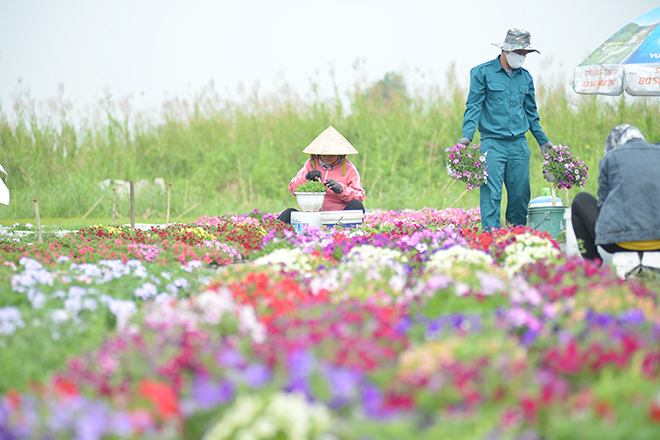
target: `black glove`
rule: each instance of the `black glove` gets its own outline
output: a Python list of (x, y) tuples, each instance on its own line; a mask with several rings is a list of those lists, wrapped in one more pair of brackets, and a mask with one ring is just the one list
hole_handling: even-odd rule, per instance
[(326, 187), (330, 189), (337, 194), (339, 194), (343, 192), (343, 188), (340, 183), (339, 183), (334, 179), (330, 179), (323, 183), (327, 186)]
[(467, 146), (469, 146), (471, 142), (470, 139), (466, 138), (462, 138), (457, 142), (460, 144)]
[(549, 141), (544, 144), (540, 146), (540, 149), (542, 153), (546, 151), (548, 149), (553, 147), (553, 144)]
[(321, 180), (322, 175), (320, 171), (316, 170), (312, 170), (308, 172), (307, 173), (305, 177), (306, 177), (307, 181), (310, 181), (315, 180), (320, 182)]

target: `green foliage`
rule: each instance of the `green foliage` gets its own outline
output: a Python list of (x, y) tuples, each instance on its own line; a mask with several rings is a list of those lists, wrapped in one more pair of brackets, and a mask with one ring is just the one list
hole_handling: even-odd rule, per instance
[(296, 192), (320, 193), (326, 193), (326, 188), (324, 184), (320, 182), (316, 181), (308, 181), (301, 185), (296, 188)]
[[(420, 209), (426, 206), (445, 208), (471, 208), (479, 205), (479, 191), (466, 191), (465, 185), (448, 177), (445, 167), (445, 148), (453, 146), (460, 137), (467, 90), (460, 88), (452, 72), (446, 90), (435, 89), (419, 93), (408, 90), (402, 75), (391, 72), (374, 84), (347, 92), (347, 110), (336, 97), (324, 101), (316, 93), (306, 102), (291, 92), (273, 97), (250, 96), (238, 104), (199, 94), (194, 101), (169, 102), (164, 107), (165, 123), (155, 124), (127, 112), (121, 117), (113, 109), (118, 105), (108, 97), (87, 115), (91, 121), (94, 112), (103, 115), (95, 121), (74, 125), (64, 112), (48, 119), (37, 115), (34, 103), (20, 97), (14, 115), (0, 114), (0, 161), (9, 174), (7, 182), (12, 198), (9, 206), (0, 205), (0, 219), (34, 219), (33, 199), (37, 197), (42, 218), (81, 218), (100, 199), (90, 216), (110, 219), (113, 205), (112, 187), (102, 188), (100, 183), (103, 179), (149, 181), (159, 178), (172, 185), (170, 201), (170, 220), (250, 211), (279, 212), (292, 204), (288, 184), (307, 158), (301, 151), (330, 124), (336, 127), (360, 152), (351, 158), (358, 168), (367, 196), (364, 205), (369, 209)], [(537, 84), (537, 100), (543, 128), (554, 144), (566, 145), (588, 165), (590, 171), (585, 191), (596, 193), (598, 166), (607, 133), (617, 124), (630, 123), (640, 128), (650, 142), (660, 142), (660, 125), (655, 123), (660, 110), (658, 100), (609, 99), (570, 95), (565, 89)], [(152, 186), (138, 192), (134, 201), (137, 222), (162, 222), (166, 219), (168, 191)], [(542, 175), (542, 156), (534, 139), (528, 134), (531, 153), (531, 185), (533, 198), (545, 184)], [(120, 195), (117, 200), (118, 222), (127, 223), (130, 212), (129, 197)]]
[(399, 73), (393, 72), (387, 72), (382, 79), (378, 81), (368, 89), (367, 96), (373, 99), (385, 101), (394, 100), (408, 97), (407, 90), (403, 76)]

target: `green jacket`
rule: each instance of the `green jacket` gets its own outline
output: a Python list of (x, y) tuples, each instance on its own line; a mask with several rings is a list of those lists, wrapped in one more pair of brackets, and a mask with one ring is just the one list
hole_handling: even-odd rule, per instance
[(511, 78), (500, 64), (499, 57), (493, 60), (474, 67), (471, 71), (470, 88), (463, 120), (463, 137), (473, 140), (477, 126), (482, 139), (487, 138), (504, 139), (522, 136), (530, 129), (538, 144), (542, 145), (548, 142), (548, 138), (541, 128), (535, 98), (535, 91), (532, 76), (525, 68), (514, 69)]

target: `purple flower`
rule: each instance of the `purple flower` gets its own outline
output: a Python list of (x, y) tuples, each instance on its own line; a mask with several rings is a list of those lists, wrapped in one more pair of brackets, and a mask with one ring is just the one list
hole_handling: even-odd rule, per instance
[(615, 318), (609, 314), (601, 313), (597, 313), (590, 310), (587, 313), (585, 320), (590, 324), (598, 326), (606, 326), (615, 322)]
[(620, 314), (619, 318), (623, 323), (635, 325), (642, 324), (645, 320), (644, 314), (639, 310), (633, 309), (625, 311)]
[(241, 354), (237, 351), (231, 348), (227, 348), (222, 350), (217, 354), (215, 358), (216, 364), (223, 367), (238, 368), (244, 365), (245, 361)]
[(286, 391), (290, 393), (299, 393), (305, 395), (309, 399), (313, 398), (309, 384), (308, 380), (303, 377), (293, 377), (285, 388)]
[(531, 329), (526, 329), (523, 334), (521, 340), (521, 341), (524, 346), (528, 346), (534, 343), (537, 337), (538, 333), (538, 332)]
[(359, 384), (362, 378), (361, 374), (359, 372), (339, 367), (329, 367), (326, 371), (326, 376), (327, 376), (331, 391), (334, 396), (343, 400), (348, 400), (355, 396)]
[(408, 317), (403, 317), (397, 323), (395, 328), (397, 332), (401, 334), (405, 334), (408, 330), (411, 327), (412, 323), (411, 319)]
[(227, 402), (233, 397), (234, 391), (234, 387), (232, 383), (227, 380), (217, 383), (202, 376), (198, 376), (194, 378), (191, 391), (193, 399), (198, 406), (203, 409), (210, 409), (220, 404)]
[(271, 372), (266, 366), (259, 364), (250, 364), (243, 372), (243, 378), (246, 384), (252, 388), (256, 389), (261, 388), (266, 385), (269, 381), (271, 376)]
[(87, 404), (85, 410), (81, 412), (75, 422), (76, 439), (87, 440), (100, 440), (104, 435), (108, 426), (108, 411), (104, 404), (98, 403), (92, 403), (91, 405)]
[(130, 420), (126, 414), (120, 412), (111, 415), (108, 420), (108, 433), (115, 435), (120, 438), (128, 438), (134, 435), (132, 424)]
[(288, 357), (288, 362), (289, 372), (292, 377), (305, 377), (309, 376), (312, 372), (314, 368), (315, 364), (315, 358), (306, 351), (295, 351), (290, 353)]

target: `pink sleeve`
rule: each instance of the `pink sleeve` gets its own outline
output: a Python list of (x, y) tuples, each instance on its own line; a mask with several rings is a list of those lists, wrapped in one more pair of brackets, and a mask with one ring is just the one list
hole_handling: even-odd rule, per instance
[(291, 193), (294, 194), (297, 187), (303, 184), (307, 181), (306, 176), (307, 172), (313, 169), (312, 161), (308, 159), (303, 166), (296, 175), (296, 176), (292, 178), (288, 186)]
[(344, 191), (337, 195), (339, 199), (346, 203), (354, 199), (363, 202), (365, 199), (365, 192), (362, 186), (360, 177), (356, 167), (349, 161), (346, 168), (346, 177), (344, 185), (343, 183)]

